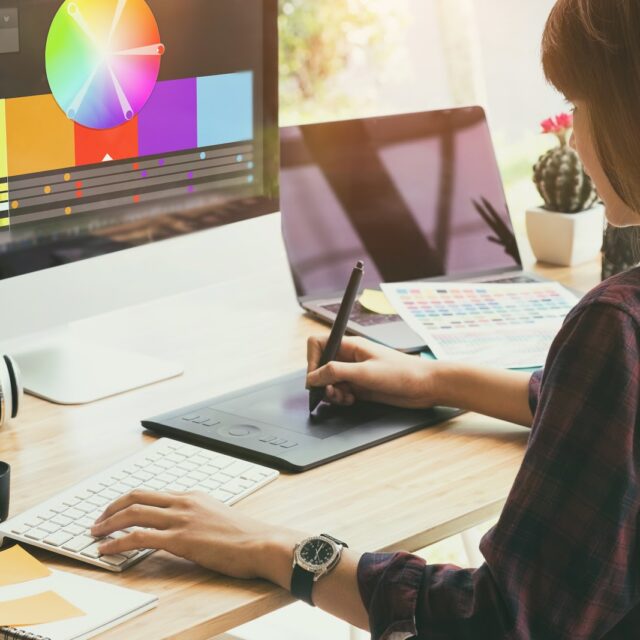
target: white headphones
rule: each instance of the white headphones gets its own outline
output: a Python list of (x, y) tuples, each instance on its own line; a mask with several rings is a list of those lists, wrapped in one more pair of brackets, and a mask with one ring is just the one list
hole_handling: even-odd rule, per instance
[(0, 428), (4, 424), (17, 417), (20, 407), (23, 394), (23, 389), (20, 378), (20, 371), (16, 362), (8, 355), (0, 355)]

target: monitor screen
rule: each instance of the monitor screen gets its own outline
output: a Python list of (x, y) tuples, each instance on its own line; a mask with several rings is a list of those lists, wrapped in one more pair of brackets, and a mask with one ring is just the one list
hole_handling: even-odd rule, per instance
[(9, 0), (0, 0), (0, 279), (277, 211), (277, 0)]
[(467, 108), (293, 127), (281, 130), (281, 160), (280, 193), (284, 235), (298, 296), (332, 294), (344, 288), (345, 280), (357, 260), (365, 260), (365, 286), (375, 286), (379, 283), (468, 274), (475, 271), (517, 267), (521, 264), (486, 118), (481, 107)]

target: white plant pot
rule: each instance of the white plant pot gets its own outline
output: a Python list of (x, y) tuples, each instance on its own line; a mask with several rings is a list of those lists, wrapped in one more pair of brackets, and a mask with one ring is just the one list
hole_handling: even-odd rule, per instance
[(568, 214), (548, 211), (539, 207), (526, 210), (526, 224), (528, 237), (534, 254), (539, 261), (562, 266), (572, 266), (589, 261), (597, 257), (602, 248), (605, 219), (605, 206), (597, 203), (593, 208), (574, 214)]

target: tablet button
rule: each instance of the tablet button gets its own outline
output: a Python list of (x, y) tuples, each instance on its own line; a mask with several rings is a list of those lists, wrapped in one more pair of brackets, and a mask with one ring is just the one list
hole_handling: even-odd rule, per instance
[(280, 445), (281, 448), (289, 449), (294, 447), (299, 445), (297, 444), (299, 443), (288, 441), (290, 442), (284, 442), (286, 443)]
[(246, 437), (258, 434), (261, 430), (257, 427), (253, 425), (245, 424), (240, 424), (238, 425), (233, 425), (229, 427), (224, 427), (219, 430), (219, 434), (235, 437)]

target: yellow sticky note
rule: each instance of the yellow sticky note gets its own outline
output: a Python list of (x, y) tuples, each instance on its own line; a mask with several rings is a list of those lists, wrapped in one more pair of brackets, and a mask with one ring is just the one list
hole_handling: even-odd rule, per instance
[(73, 605), (59, 595), (52, 591), (48, 591), (43, 593), (19, 599), (4, 601), (0, 601), (0, 626), (27, 626), (50, 623), (85, 616), (84, 612)]
[(360, 297), (360, 304), (369, 311), (377, 314), (386, 315), (395, 315), (396, 311), (389, 302), (386, 296), (382, 291), (366, 289)]
[(9, 549), (0, 553), (0, 586), (12, 585), (46, 577), (51, 575), (51, 571), (45, 566), (19, 546), (17, 545)]

